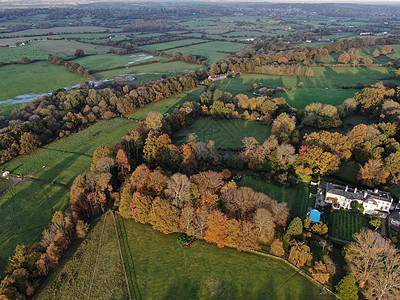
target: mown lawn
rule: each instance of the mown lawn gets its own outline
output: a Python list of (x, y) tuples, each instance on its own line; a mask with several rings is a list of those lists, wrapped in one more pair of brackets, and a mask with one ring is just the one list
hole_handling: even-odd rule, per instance
[(341, 239), (349, 241), (353, 241), (353, 234), (358, 232), (364, 227), (368, 227), (368, 218), (365, 216), (358, 213), (342, 210), (335, 210), (330, 213), (328, 225), (329, 229), (329, 236), (335, 238)]
[(77, 248), (73, 247), (70, 252), (75, 251), (74, 253), (70, 253), (67, 258), (55, 273), (51, 275), (49, 282), (37, 298), (42, 300), (47, 299), (82, 299), (86, 298), (95, 299), (128, 299), (128, 291), (122, 265), (121, 257), (118, 246), (118, 238), (115, 229), (112, 215), (108, 213), (102, 216), (98, 222), (90, 232), (86, 239)]
[(69, 71), (64, 67), (52, 64), (48, 62), (38, 62), (26, 65), (8, 65), (0, 68), (0, 105), (2, 100), (12, 99), (19, 95), (47, 93), (59, 88), (62, 88), (77, 84), (83, 81), (88, 81), (88, 79), (75, 73)]
[(242, 140), (246, 137), (255, 137), (261, 144), (268, 138), (270, 131), (270, 126), (254, 121), (253, 122), (242, 120), (212, 119), (214, 118), (200, 118), (193, 123), (192, 125), (182, 129), (173, 136), (173, 142), (178, 145), (185, 144), (190, 133), (195, 133), (200, 141), (207, 142), (212, 139), (215, 143), (215, 147), (221, 149), (240, 149), (243, 145)]
[(177, 243), (177, 234), (165, 235), (155, 231), (149, 226), (136, 223), (132, 220), (119, 218), (119, 232), (124, 251), (124, 260), (127, 266), (131, 289), (136, 299), (331, 299), (331, 297), (321, 293), (320, 288), (285, 264), (277, 260), (246, 253), (241, 253), (233, 249), (220, 249), (214, 245), (208, 244), (202, 241), (196, 241), (190, 248), (182, 248)]
[(74, 61), (91, 70), (95, 70), (108, 69), (114, 67), (123, 66), (127, 66), (138, 63), (152, 61), (164, 61), (168, 60), (167, 58), (154, 56), (148, 54), (138, 53), (140, 54), (124, 55), (108, 54), (100, 55), (96, 55), (88, 56), (74, 60)]
[(316, 194), (316, 187), (307, 185), (302, 183), (299, 183), (292, 187), (279, 186), (273, 183), (263, 181), (260, 177), (256, 176), (244, 176), (239, 183), (239, 186), (246, 186), (251, 188), (258, 192), (264, 193), (273, 199), (277, 200), (279, 202), (286, 202), (291, 213), (292, 217), (297, 217), (304, 218), (306, 215), (308, 207), (314, 207), (315, 202), (315, 198), (309, 198), (310, 192)]

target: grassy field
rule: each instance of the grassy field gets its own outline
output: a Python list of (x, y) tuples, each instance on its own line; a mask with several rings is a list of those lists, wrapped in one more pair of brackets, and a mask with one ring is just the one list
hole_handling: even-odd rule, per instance
[(123, 66), (127, 66), (138, 63), (152, 61), (166, 61), (169, 59), (162, 57), (154, 56), (142, 53), (138, 53), (140, 54), (125, 55), (109, 54), (88, 56), (74, 60), (74, 61), (91, 70), (95, 70), (108, 69), (114, 67)]
[(46, 60), (50, 52), (47, 51), (30, 45), (24, 45), (26, 46), (10, 47), (4, 47), (0, 49), (0, 61), (7, 62), (20, 60), (23, 57), (27, 57), (31, 59), (32, 60)]
[(145, 65), (137, 66), (129, 68), (113, 70), (103, 72), (95, 73), (92, 75), (101, 80), (109, 78), (113, 78), (120, 75), (127, 74), (158, 74), (159, 76), (162, 74), (170, 75), (178, 73), (186, 72), (190, 70), (200, 69), (203, 66), (188, 63), (180, 61), (172, 61), (174, 62), (162, 63), (156, 63)]
[[(206, 40), (196, 39), (187, 39), (183, 40), (180, 40), (169, 42), (154, 44), (146, 45), (141, 47), (141, 48), (149, 50), (156, 50), (163, 51), (161, 50), (177, 47), (194, 44), (200, 43), (205, 41)], [(176, 49), (176, 51), (179, 51), (179, 49)]]
[[(26, 175), (33, 174), (38, 180), (21, 182), (0, 198), (0, 228), (10, 228), (21, 215), (25, 218), (16, 231), (0, 230), (0, 273), (4, 268), (6, 260), (12, 253), (17, 244), (34, 242), (40, 235), (45, 225), (49, 222), (54, 211), (64, 209), (68, 202), (68, 190), (62, 185), (70, 185), (78, 174), (88, 170), (91, 164), (93, 151), (100, 145), (112, 147), (120, 140), (127, 130), (135, 128), (137, 123), (121, 118), (101, 122), (68, 137), (59, 140), (25, 156), (21, 156), (1, 166), (1, 167), (14, 173)], [(146, 118), (148, 111), (158, 111), (162, 113), (172, 110), (174, 106), (190, 99), (195, 100), (203, 89), (196, 90), (153, 104), (130, 115), (135, 118)], [(53, 180), (56, 184), (50, 184)]]
[(102, 54), (106, 54), (110, 52), (111, 47), (99, 45), (95, 45), (86, 43), (79, 42), (74, 40), (50, 40), (46, 41), (40, 41), (31, 43), (31, 45), (59, 55), (67, 58), (74, 57), (75, 51), (78, 49), (82, 49), (87, 54), (94, 54), (98, 55)]
[(177, 234), (165, 235), (155, 231), (149, 226), (135, 223), (132, 219), (118, 219), (120, 227), (120, 236), (124, 251), (124, 260), (126, 264), (131, 288), (137, 299), (331, 299), (331, 297), (320, 293), (320, 289), (310, 281), (285, 264), (277, 260), (246, 253), (241, 253), (233, 249), (220, 249), (215, 246), (198, 240), (190, 248), (182, 248), (177, 243)]
[(351, 241), (353, 240), (353, 234), (358, 232), (364, 227), (368, 227), (368, 218), (365, 216), (358, 213), (351, 212), (342, 210), (335, 210), (330, 213), (328, 224), (329, 230), (329, 236), (335, 238)]
[[(7, 38), (0, 38), (0, 46), (14, 46), (19, 43), (30, 41), (36, 41), (47, 40), (48, 36), (35, 36), (33, 37), (25, 37)], [(55, 36), (50, 37), (55, 40), (59, 38), (56, 36)], [(3, 50), (3, 49), (4, 48), (0, 49)]]
[(188, 101), (192, 101), (197, 100), (204, 91), (202, 88), (197, 88), (191, 91), (186, 91), (179, 94), (180, 95), (173, 96), (160, 102), (151, 103), (140, 109), (134, 113), (126, 114), (127, 117), (138, 119), (145, 119), (150, 111), (153, 111), (163, 113), (172, 113), (175, 107)]
[(49, 299), (81, 299), (85, 298), (92, 299), (128, 299), (128, 291), (122, 266), (122, 262), (118, 244), (118, 238), (116, 233), (112, 215), (108, 213), (103, 216), (95, 225), (87, 237), (79, 246), (74, 253), (67, 256), (67, 260), (60, 267), (50, 278), (49, 282), (41, 292), (37, 298), (42, 300)]
[(262, 179), (256, 176), (244, 176), (240, 182), (239, 181), (239, 186), (246, 186), (251, 188), (258, 192), (261, 192), (266, 194), (279, 202), (286, 202), (291, 213), (292, 217), (297, 217), (304, 218), (306, 215), (308, 207), (314, 207), (315, 202), (315, 198), (309, 198), (309, 193), (316, 193), (316, 187), (311, 186), (300, 183), (293, 187), (284, 187), (263, 181)]
[(3, 168), (13, 173), (24, 175), (34, 174), (34, 176), (48, 182), (55, 181), (67, 185), (71, 184), (76, 175), (88, 170), (90, 167), (93, 151), (100, 145), (111, 147), (118, 143), (127, 130), (136, 127), (137, 123), (123, 118), (117, 118), (109, 121), (99, 122), (88, 128), (70, 136), (59, 140), (43, 147), (35, 152), (21, 156), (1, 166)]
[(284, 87), (289, 89), (298, 86), (299, 82), (303, 82), (303, 88), (298, 88), (290, 92), (277, 94), (276, 97), (285, 97), (290, 105), (296, 108), (301, 109), (313, 102), (320, 102), (335, 105), (341, 104), (346, 99), (353, 96), (359, 90), (351, 89), (341, 89), (342, 85), (352, 86), (358, 83), (369, 84), (375, 83), (393, 74), (394, 69), (382, 67), (359, 68), (355, 67), (329, 68), (314, 67), (315, 77), (283, 76), (252, 74), (245, 74), (234, 78), (230, 78), (215, 82), (215, 88), (230, 92), (234, 95), (241, 93), (253, 96), (252, 94), (247, 93), (247, 89), (254, 83), (262, 83), (268, 86), (275, 87)]
[(213, 42), (196, 45), (184, 47), (177, 49), (169, 50), (165, 52), (172, 55), (174, 52), (179, 51), (185, 55), (189, 54), (198, 55), (203, 55), (208, 58), (207, 62), (210, 63), (217, 61), (223, 60), (227, 52), (236, 52), (241, 50), (246, 47), (246, 45), (237, 43), (227, 42), (215, 41)]
[(78, 26), (74, 27), (59, 27), (44, 29), (31, 29), (15, 32), (4, 33), (0, 34), (0, 37), (8, 37), (29, 36), (44, 35), (54, 33), (52, 34), (71, 33), (83, 33), (88, 32), (86, 33), (99, 32), (103, 32), (107, 30), (113, 31), (117, 31), (116, 29), (110, 28), (101, 27), (93, 26)]
[(60, 185), (55, 185), (37, 180), (26, 180), (16, 185), (7, 191), (8, 192), (0, 197), (0, 279), (3, 275), (3, 272), (7, 259), (13, 252), (16, 246), (22, 243), (27, 244), (34, 242), (40, 237), (42, 231), (50, 220), (55, 211), (64, 209), (68, 202), (68, 196), (69, 190)]
[(35, 94), (48, 93), (55, 89), (66, 87), (77, 84), (83, 81), (88, 81), (88, 79), (75, 73), (69, 71), (64, 67), (55, 65), (48, 62), (39, 62), (26, 65), (11, 65), (0, 67), (0, 105), (2, 100), (13, 99), (17, 96), (27, 94)]
[(190, 133), (195, 133), (200, 141), (207, 142), (212, 139), (215, 143), (215, 147), (221, 149), (238, 149), (243, 146), (242, 139), (246, 137), (253, 136), (261, 143), (265, 141), (268, 138), (270, 130), (270, 126), (265, 125), (258, 122), (253, 122), (242, 120), (231, 120), (207, 118), (202, 118), (197, 120), (190, 126), (182, 129), (173, 136), (174, 143), (180, 145), (186, 142), (187, 138)]

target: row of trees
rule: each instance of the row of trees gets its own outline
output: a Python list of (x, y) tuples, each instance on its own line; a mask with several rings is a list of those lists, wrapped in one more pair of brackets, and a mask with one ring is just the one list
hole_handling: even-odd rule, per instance
[(29, 102), (21, 109), (13, 109), (11, 121), (1, 122), (3, 126), (0, 131), (0, 163), (3, 163), (21, 154), (28, 153), (43, 144), (47, 144), (56, 138), (61, 137), (99, 120), (104, 119), (110, 119), (124, 113), (130, 112), (149, 103), (162, 100), (186, 90), (193, 89), (199, 80), (207, 75), (201, 71), (187, 73), (183, 75), (177, 75), (146, 85), (124, 85), (116, 83), (107, 88), (93, 89), (78, 89), (67, 92), (63, 90), (56, 91), (51, 95), (45, 95)]

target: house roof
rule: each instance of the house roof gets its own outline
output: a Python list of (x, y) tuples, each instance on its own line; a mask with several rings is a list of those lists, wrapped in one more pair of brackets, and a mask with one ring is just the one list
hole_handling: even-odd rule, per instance
[(396, 221), (400, 221), (400, 209), (396, 209), (390, 216), (390, 218), (396, 220)]

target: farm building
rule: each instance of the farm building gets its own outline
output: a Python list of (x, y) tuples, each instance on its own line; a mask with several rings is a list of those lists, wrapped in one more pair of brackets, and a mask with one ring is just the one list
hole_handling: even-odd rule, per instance
[(323, 201), (328, 204), (332, 204), (334, 209), (351, 209), (351, 202), (356, 201), (364, 207), (364, 213), (369, 215), (378, 214), (385, 218), (388, 215), (390, 210), (392, 209), (393, 199), (389, 193), (377, 189), (373, 190), (363, 190), (355, 188), (351, 188), (347, 186), (343, 186), (331, 183), (321, 183), (319, 187), (319, 196), (323, 196)]

